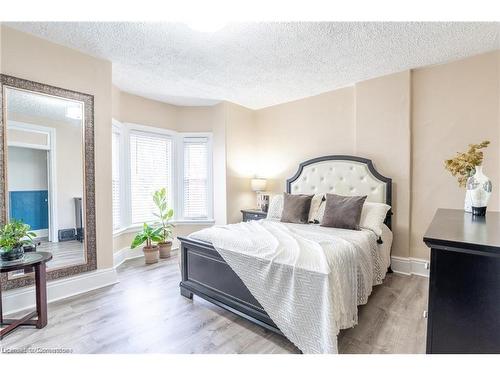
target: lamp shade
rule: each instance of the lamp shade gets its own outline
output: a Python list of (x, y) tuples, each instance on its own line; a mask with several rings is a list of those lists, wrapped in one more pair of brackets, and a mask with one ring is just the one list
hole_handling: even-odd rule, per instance
[(257, 192), (260, 191), (264, 191), (266, 188), (266, 179), (260, 178), (255, 178), (251, 180), (251, 186), (252, 190)]

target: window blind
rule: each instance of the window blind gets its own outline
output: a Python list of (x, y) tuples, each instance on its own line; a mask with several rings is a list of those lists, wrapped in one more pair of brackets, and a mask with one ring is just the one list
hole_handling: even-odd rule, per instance
[(121, 226), (121, 218), (120, 195), (120, 134), (114, 131), (112, 134), (112, 211), (113, 229), (119, 229)]
[(152, 196), (155, 191), (163, 187), (166, 187), (169, 197), (169, 202), (171, 202), (172, 151), (172, 141), (168, 136), (140, 131), (134, 131), (130, 133), (130, 151), (131, 207), (131, 218), (132, 224), (154, 221), (156, 219), (153, 214), (156, 210), (153, 201)]
[(184, 157), (183, 200), (183, 210), (184, 218), (189, 219), (200, 219), (208, 217), (208, 177), (209, 173), (208, 168), (208, 139), (205, 137), (191, 138), (184, 138), (183, 146), (184, 152)]

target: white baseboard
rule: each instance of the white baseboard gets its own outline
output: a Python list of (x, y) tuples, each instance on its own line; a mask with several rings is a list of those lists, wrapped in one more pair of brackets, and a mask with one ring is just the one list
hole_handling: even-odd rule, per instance
[(415, 258), (411, 258), (392, 256), (391, 259), (391, 267), (394, 272), (407, 275), (417, 275), (427, 277), (429, 277), (429, 261), (424, 259)]
[[(47, 284), (47, 298), (48, 302), (53, 302), (107, 286), (115, 284), (119, 282), (115, 268), (109, 268), (80, 274), (72, 277), (50, 281)], [(22, 288), (10, 290), (3, 292), (3, 304), (4, 314), (9, 314), (35, 307), (35, 289), (32, 285), (31, 287)]]
[[(132, 259), (139, 258), (144, 256), (142, 248), (138, 248), (132, 249), (128, 246), (117, 251), (113, 255), (113, 260), (114, 268), (116, 268), (126, 261)], [(179, 250), (179, 245), (174, 242), (171, 251), (173, 252)]]
[(49, 234), (48, 229), (42, 229), (38, 230), (32, 230), (36, 235), (35, 239), (44, 238), (48, 238)]
[(116, 268), (120, 265), (127, 260), (142, 257), (144, 256), (142, 249), (140, 248), (131, 249), (130, 247), (126, 247), (121, 249), (113, 254), (113, 262), (114, 268)]

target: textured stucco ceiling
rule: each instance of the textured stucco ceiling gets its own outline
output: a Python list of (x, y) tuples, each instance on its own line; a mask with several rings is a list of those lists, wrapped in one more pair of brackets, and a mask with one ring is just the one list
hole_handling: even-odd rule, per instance
[(290, 101), (324, 92), (363, 80), (412, 68), (449, 61), (500, 48), (498, 23), (260, 23), (230, 23), (215, 33), (200, 33), (181, 23), (38, 23), (6, 23), (10, 26), (113, 62), (113, 83), (124, 91), (177, 105), (208, 105), (227, 100), (255, 109)]
[(66, 116), (68, 108), (81, 112), (83, 108), (81, 104), (73, 101), (39, 94), (12, 89), (7, 89), (6, 97), (7, 103), (7, 120), (13, 117), (17, 114), (27, 116), (33, 118), (40, 118), (58, 122), (71, 124), (77, 126), (82, 126), (82, 120), (74, 119)]

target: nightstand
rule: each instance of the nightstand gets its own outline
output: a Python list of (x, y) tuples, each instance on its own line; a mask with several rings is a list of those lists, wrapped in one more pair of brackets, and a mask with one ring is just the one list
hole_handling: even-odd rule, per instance
[(243, 222), (247, 222), (248, 221), (264, 219), (267, 217), (267, 213), (256, 209), (243, 209), (245, 210), (241, 210)]

